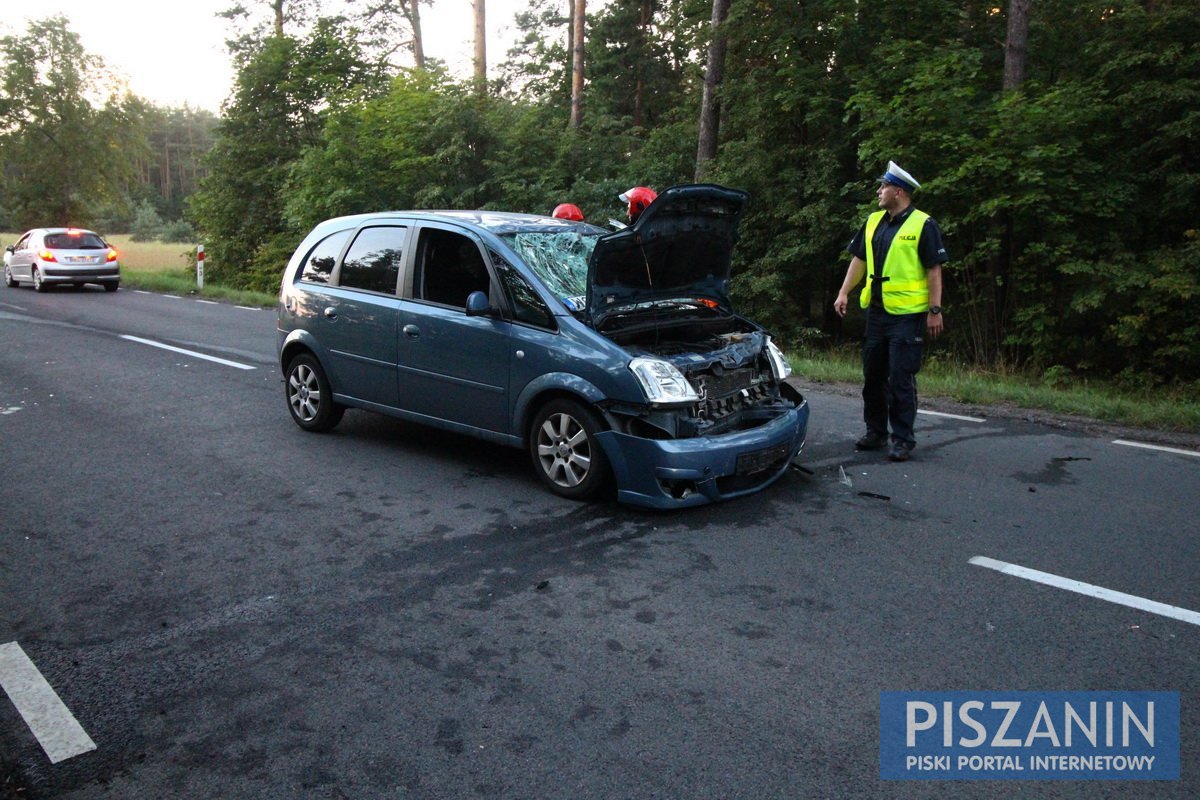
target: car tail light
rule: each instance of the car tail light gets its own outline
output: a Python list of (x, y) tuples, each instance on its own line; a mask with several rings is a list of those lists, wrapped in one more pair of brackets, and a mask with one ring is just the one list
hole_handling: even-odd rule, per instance
[(111, 262), (117, 260), (118, 254), (115, 249), (110, 247), (107, 252), (106, 261)]
[(48, 249), (44, 249), (38, 252), (38, 256), (40, 260), (50, 262), (56, 262), (57, 260), (52, 251)]

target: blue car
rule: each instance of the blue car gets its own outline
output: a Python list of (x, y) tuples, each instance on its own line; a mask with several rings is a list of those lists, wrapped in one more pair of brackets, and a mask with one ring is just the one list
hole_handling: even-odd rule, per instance
[(301, 429), (320, 433), (335, 427), (348, 407), (369, 410), (527, 450), (539, 480), (555, 494), (584, 501), (615, 488), (618, 501), (659, 509), (693, 506), (759, 491), (780, 477), (805, 444), (809, 404), (789, 382), (790, 366), (765, 329), (733, 312), (729, 298), (730, 258), (746, 193), (712, 185), (685, 185), (665, 190), (628, 229), (611, 232), (588, 224), (532, 215), (483, 211), (396, 211), (335, 218), (319, 224), (297, 248), (282, 279), (277, 322), (278, 348), (288, 410)]

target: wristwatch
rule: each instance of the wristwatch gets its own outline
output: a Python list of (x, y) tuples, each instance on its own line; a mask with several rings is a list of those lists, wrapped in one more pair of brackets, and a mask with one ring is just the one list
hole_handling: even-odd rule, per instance
[(928, 310), (929, 314), (937, 315), (941, 314), (942, 310), (941, 306), (934, 305), (936, 306), (931, 306)]

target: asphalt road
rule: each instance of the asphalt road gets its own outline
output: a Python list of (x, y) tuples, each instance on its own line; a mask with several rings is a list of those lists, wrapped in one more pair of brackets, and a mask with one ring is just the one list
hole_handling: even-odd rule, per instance
[[(331, 435), (306, 435), (289, 420), (274, 359), (273, 312), (128, 291), (0, 289), (0, 649), (16, 643), (95, 747), (53, 762), (13, 703), (0, 697), (0, 798), (439, 798), (1200, 797), (1200, 625), (978, 567), (971, 558), (990, 558), (1194, 611), (1200, 610), (1200, 457), (1112, 444), (1112, 437), (982, 415), (976, 421), (922, 414), (916, 459), (903, 465), (852, 450), (860, 426), (857, 400), (808, 386), (813, 421), (800, 469), (754, 497), (676, 514), (570, 503), (544, 492), (521, 452), (353, 411)], [(953, 690), (1153, 690), (1181, 692), (1182, 779), (1168, 782), (880, 781), (880, 692)]]

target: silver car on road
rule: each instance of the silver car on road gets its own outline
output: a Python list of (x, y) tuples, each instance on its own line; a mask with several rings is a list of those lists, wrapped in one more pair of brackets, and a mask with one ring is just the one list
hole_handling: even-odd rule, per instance
[(6, 247), (4, 257), (4, 277), (7, 287), (16, 287), (22, 282), (30, 282), (38, 292), (43, 292), (56, 283), (78, 286), (90, 283), (102, 285), (107, 292), (117, 291), (120, 280), (120, 267), (117, 252), (96, 232), (78, 228), (37, 228), (24, 233), (16, 244)]

